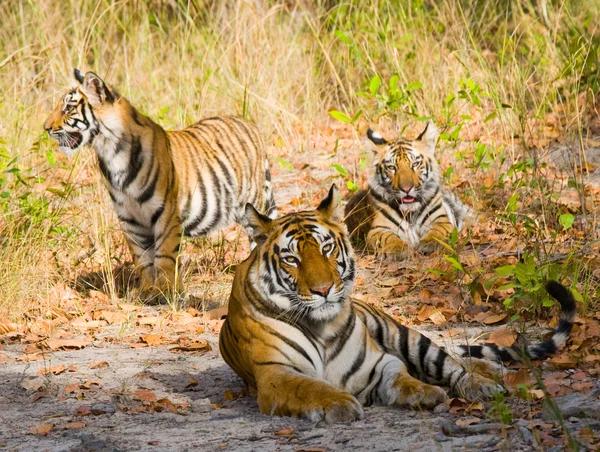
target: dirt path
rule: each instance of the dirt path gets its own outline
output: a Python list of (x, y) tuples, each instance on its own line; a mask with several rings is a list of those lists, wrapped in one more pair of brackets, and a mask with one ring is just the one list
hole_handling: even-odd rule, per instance
[[(203, 334), (213, 349), (205, 354), (175, 353), (169, 350), (173, 346), (160, 346), (149, 348), (133, 348), (129, 345), (101, 343), (102, 347), (92, 346), (72, 351), (61, 351), (46, 355), (45, 359), (29, 363), (15, 361), (21, 353), (19, 345), (9, 345), (4, 351), (9, 357), (0, 367), (0, 448), (23, 451), (78, 451), (155, 450), (316, 451), (349, 449), (381, 451), (402, 450), (527, 449), (522, 437), (514, 431), (493, 431), (480, 434), (451, 438), (440, 433), (440, 424), (457, 419), (446, 412), (414, 412), (386, 407), (366, 408), (364, 420), (347, 425), (317, 425), (301, 420), (260, 415), (254, 397), (239, 397), (242, 387), (241, 382), (219, 355), (216, 334)], [(38, 370), (46, 368), (61, 370), (63, 365), (68, 369), (57, 375), (50, 373), (38, 378)], [(47, 436), (30, 433), (44, 424), (54, 424)], [(106, 362), (91, 370), (90, 364)]]

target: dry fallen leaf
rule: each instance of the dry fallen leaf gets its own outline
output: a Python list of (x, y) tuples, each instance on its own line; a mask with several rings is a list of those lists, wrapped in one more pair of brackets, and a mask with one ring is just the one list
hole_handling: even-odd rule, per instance
[(42, 376), (51, 373), (55, 375), (59, 375), (67, 370), (67, 367), (64, 365), (57, 365), (59, 366), (54, 366), (47, 368), (41, 368), (37, 373), (38, 376)]
[(77, 408), (76, 411), (75, 415), (78, 416), (87, 416), (92, 414), (91, 405), (82, 405)]
[(85, 383), (80, 384), (80, 388), (83, 389), (90, 389), (93, 387), (91, 386), (96, 386), (101, 387), (102, 385), (102, 381), (100, 380), (87, 379), (83, 382)]
[(544, 391), (540, 389), (529, 389), (528, 392), (529, 396), (531, 396), (531, 398), (537, 400), (541, 399), (545, 397)]
[(46, 385), (48, 381), (46, 378), (42, 377), (36, 377), (36, 378), (24, 380), (25, 381), (21, 382), (21, 387), (22, 387), (27, 390), (34, 391), (38, 391), (46, 386)]
[(238, 395), (233, 392), (228, 390), (227, 389), (224, 393), (224, 400), (227, 401), (231, 401), (236, 399)]
[(500, 347), (511, 347), (517, 339), (517, 334), (513, 331), (507, 328), (500, 328), (493, 331), (487, 341)]
[(201, 339), (197, 339), (197, 342), (185, 342), (177, 346), (173, 347), (168, 350), (172, 351), (176, 351), (197, 352), (203, 352), (201, 353), (207, 352), (211, 350), (211, 348), (207, 341)]
[(194, 377), (190, 376), (188, 377), (188, 381), (186, 385), (186, 389), (188, 387), (194, 387), (198, 385), (198, 382)]
[(513, 388), (519, 385), (530, 385), (532, 382), (531, 378), (527, 369), (520, 369), (519, 371), (506, 373), (503, 378), (504, 384), (509, 387)]
[(167, 411), (176, 414), (178, 413), (177, 407), (168, 399), (167, 398), (163, 398), (158, 400), (153, 405), (153, 409), (158, 412)]
[(288, 436), (294, 434), (295, 430), (294, 429), (286, 428), (287, 429), (282, 429), (274, 433), (277, 436)]
[(147, 334), (143, 336), (140, 337), (142, 341), (150, 346), (156, 346), (171, 342), (165, 335), (161, 334)]
[(448, 330), (441, 335), (444, 337), (452, 337), (461, 334), (461, 331), (455, 328), (451, 328), (453, 329)]
[(87, 424), (84, 422), (70, 422), (60, 425), (60, 428), (63, 429), (79, 429), (84, 428)]
[(85, 347), (88, 343), (83, 339), (54, 339), (46, 341), (46, 345), (52, 350), (68, 350), (81, 349)]
[(104, 361), (99, 361), (101, 362), (92, 362), (89, 366), (90, 369), (103, 368), (109, 367), (109, 366), (108, 362)]
[(483, 323), (487, 325), (497, 323), (501, 321), (507, 317), (507, 313), (495, 314), (490, 311), (485, 312), (481, 312), (477, 314), (474, 318), (474, 320)]
[(578, 363), (578, 359), (564, 352), (551, 358), (548, 362), (552, 365), (558, 368), (563, 369), (575, 368)]
[(455, 422), (457, 426), (462, 427), (468, 427), (466, 426), (477, 424), (482, 420), (476, 417), (470, 417), (472, 418), (460, 419)]
[(54, 424), (50, 423), (43, 423), (36, 427), (34, 427), (30, 429), (30, 433), (38, 435), (45, 436), (54, 428)]
[(80, 384), (78, 383), (71, 383), (73, 384), (65, 385), (63, 389), (64, 393), (69, 394), (74, 392), (79, 389), (80, 389)]
[(429, 305), (425, 305), (423, 306), (422, 306), (418, 313), (417, 317), (420, 322), (424, 322), (426, 320), (430, 318), (430, 316), (437, 312), (437, 308), (433, 306)]
[(139, 389), (141, 390), (136, 390), (134, 393), (135, 398), (141, 401), (150, 403), (152, 402), (156, 402), (157, 400), (157, 396), (152, 391), (144, 389)]

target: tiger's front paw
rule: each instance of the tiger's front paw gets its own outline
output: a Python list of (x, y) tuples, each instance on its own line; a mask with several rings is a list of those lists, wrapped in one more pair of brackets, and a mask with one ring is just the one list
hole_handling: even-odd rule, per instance
[(440, 248), (440, 244), (437, 241), (433, 240), (429, 240), (427, 241), (423, 241), (420, 243), (418, 248), (421, 253), (426, 256), (432, 253)]
[(306, 413), (306, 417), (313, 422), (325, 421), (327, 423), (343, 423), (364, 418), (364, 412), (360, 403), (349, 393), (340, 393), (335, 395), (326, 397), (322, 403), (318, 403), (308, 409)]

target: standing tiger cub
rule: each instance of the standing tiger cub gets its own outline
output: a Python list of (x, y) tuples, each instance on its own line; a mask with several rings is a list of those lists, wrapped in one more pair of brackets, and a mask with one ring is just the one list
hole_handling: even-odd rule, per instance
[(75, 68), (74, 74), (79, 85), (68, 92), (46, 121), (44, 127), (52, 138), (56, 139), (62, 152), (71, 155), (83, 145), (90, 144), (97, 154), (99, 166), (127, 240), (134, 262), (141, 275), (141, 292), (182, 290), (176, 264), (182, 235), (199, 236), (242, 220), (246, 203), (253, 203), (262, 211), (273, 217), (276, 210), (270, 186), (270, 175), (262, 138), (256, 126), (245, 120), (233, 117), (216, 117), (203, 120), (182, 130), (168, 131), (137, 111), (127, 100), (94, 73), (83, 74)]
[(368, 138), (377, 146), (383, 146), (374, 174), (369, 183), (368, 190), (360, 191), (352, 197), (346, 207), (346, 223), (353, 240), (366, 245), (367, 249), (387, 257), (403, 258), (409, 249), (420, 249), (426, 253), (432, 251), (438, 244), (437, 240), (445, 240), (454, 228), (461, 229), (471, 212), (453, 193), (444, 189), (441, 185), (440, 169), (435, 157), (435, 145), (439, 133), (434, 124), (429, 122), (416, 140), (409, 141), (402, 138), (389, 142), (369, 129), (367, 133)]
[[(487, 398), (503, 388), (488, 376), (498, 377), (497, 367), (488, 361), (473, 359), (464, 360), (476, 371), (471, 372), (423, 335), (400, 324), (390, 316), (367, 304), (349, 299), (354, 284), (356, 268), (346, 229), (342, 222), (337, 190), (334, 185), (316, 210), (293, 213), (272, 221), (249, 205), (246, 209), (248, 223), (253, 229), (254, 239), (258, 244), (248, 259), (238, 266), (229, 302), (228, 316), (220, 332), (220, 350), (224, 359), (257, 395), (261, 413), (305, 417), (313, 421), (341, 422), (361, 418), (363, 414), (362, 405), (374, 404), (431, 407), (448, 398), (443, 386), (459, 396), (471, 398)], [(549, 292), (562, 304), (559, 326), (553, 337), (540, 344), (533, 344), (521, 352), (533, 359), (545, 358), (566, 342), (573, 323), (575, 305), (570, 291), (554, 281), (548, 285)], [(496, 360), (520, 358), (516, 350), (494, 346), (462, 347), (458, 355)]]

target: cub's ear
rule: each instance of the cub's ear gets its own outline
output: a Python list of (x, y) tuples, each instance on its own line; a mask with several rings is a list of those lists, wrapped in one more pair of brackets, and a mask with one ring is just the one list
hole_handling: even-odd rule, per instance
[(384, 145), (388, 143), (379, 133), (374, 131), (369, 128), (367, 131), (367, 136), (371, 142), (372, 142), (376, 145)]
[(273, 225), (273, 220), (257, 211), (251, 203), (247, 203), (245, 207), (244, 226), (247, 228), (250, 238), (259, 245), (265, 242)]
[(84, 80), (84, 74), (76, 68), (74, 68), (74, 76), (77, 81), (81, 84), (83, 84)]
[(433, 155), (435, 151), (435, 147), (437, 139), (440, 133), (438, 129), (435, 124), (430, 120), (426, 125), (424, 129), (417, 138), (417, 141), (421, 141), (424, 143), (426, 151), (431, 155)]
[(96, 106), (106, 102), (112, 102), (114, 99), (112, 93), (101, 78), (92, 72), (87, 72), (82, 83), (82, 89), (91, 105)]
[(327, 218), (334, 221), (341, 223), (344, 217), (342, 208), (341, 203), (341, 199), (339, 191), (336, 185), (334, 183), (330, 189), (327, 196), (323, 199), (317, 208), (317, 211)]

